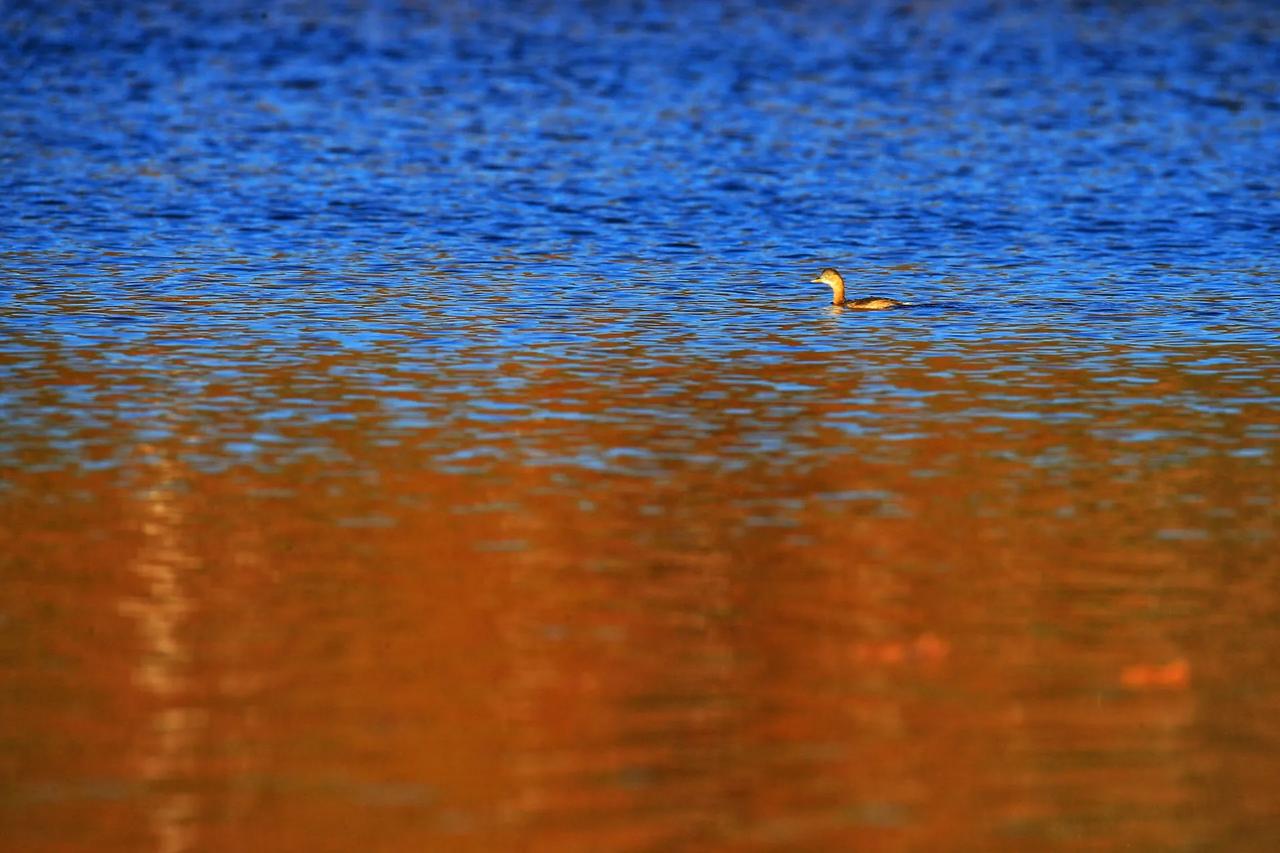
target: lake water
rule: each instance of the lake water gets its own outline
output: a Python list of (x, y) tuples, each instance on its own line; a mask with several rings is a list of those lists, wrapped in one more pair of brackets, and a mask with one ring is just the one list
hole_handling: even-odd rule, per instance
[[(4, 3), (0, 21), (0, 847), (17, 851), (1276, 850), (1280, 840), (1280, 8), (1266, 2), (1040, 3), (591, 3), (351, 3)], [(898, 312), (841, 312), (812, 278), (826, 265), (842, 269), (854, 294), (912, 301)]]

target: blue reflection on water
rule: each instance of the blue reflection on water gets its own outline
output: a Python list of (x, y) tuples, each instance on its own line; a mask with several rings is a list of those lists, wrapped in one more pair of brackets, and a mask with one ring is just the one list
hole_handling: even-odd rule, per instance
[[(1028, 349), (1068, 347), (1109, 382), (1128, 360), (1163, 360), (1172, 348), (1215, 344), (1274, 349), (1280, 305), (1274, 246), (1280, 227), (1280, 52), (1280, 11), (1263, 2), (1187, 2), (1151, 5), (946, 3), (926, 6), (803, 3), (763, 11), (748, 4), (637, 6), (548, 3), (521, 11), (459, 3), (429, 8), (390, 4), (139, 4), (122, 11), (82, 3), (8, 4), (3, 12), (0, 329), (0, 375), (21, 388), (49, 357), (42, 345), (94, 352), (124, 368), (210, 378), (340, 352), (394, 353), (407, 368), (477, 371), (476, 400), (492, 396), (495, 366), (554, 357), (607, 382), (611, 352), (631, 370), (688, 356), (767, 364), (801, 352), (914, 359), (1013, 343)], [(864, 292), (911, 299), (918, 307), (886, 316), (830, 315), (812, 272), (834, 263)], [(991, 374), (1032, 378), (1009, 351)], [(283, 398), (261, 402), (266, 411), (289, 411)], [(8, 408), (38, 405), (11, 391)], [(372, 388), (397, 380), (369, 374)]]

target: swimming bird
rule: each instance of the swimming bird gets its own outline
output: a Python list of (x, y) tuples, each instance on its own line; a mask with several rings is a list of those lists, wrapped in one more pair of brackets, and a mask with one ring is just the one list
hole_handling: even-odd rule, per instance
[(871, 297), (859, 299), (845, 300), (845, 282), (840, 273), (834, 268), (824, 268), (818, 278), (814, 279), (810, 283), (823, 283), (831, 287), (833, 294), (832, 305), (841, 307), (862, 310), (879, 310), (906, 306), (908, 304), (894, 299), (879, 297)]

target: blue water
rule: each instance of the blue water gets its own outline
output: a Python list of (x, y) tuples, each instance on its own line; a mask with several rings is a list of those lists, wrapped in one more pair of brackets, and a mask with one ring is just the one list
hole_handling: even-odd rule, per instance
[[(1018, 302), (1021, 323), (1059, 314), (1042, 300), (1072, 299), (1073, 310), (1166, 307), (1174, 314), (1158, 332), (1216, 336), (1211, 318), (1172, 311), (1187, 300), (1221, 296), (1242, 321), (1275, 306), (1274, 250), (1280, 219), (1280, 52), (1274, 50), (1280, 16), (1269, 3), (1184, 3), (1131, 8), (1126, 4), (927, 4), (915, 11), (890, 4), (799, 4), (787, 9), (548, 4), (532, 10), (283, 4), (139, 4), (121, 11), (90, 4), (7, 4), (4, 12), (3, 188), (0, 215), (11, 301), (28, 282), (49, 298), (84, 275), (116, 287), (88, 287), (86, 310), (155, 312), (154, 297), (202, 293), (217, 302), (297, 303), (300, 289), (389, 288), (387, 295), (479, 303), (502, 295), (540, 313), (586, 300), (612, 281), (627, 309), (697, 310), (682, 299), (733, 298), (797, 308), (820, 301), (822, 290), (804, 287), (815, 264), (828, 263), (870, 274), (878, 290), (974, 310)], [(95, 328), (19, 299), (8, 321), (56, 321), (70, 333)]]
[(826, 288), (806, 283), (822, 265), (843, 268), (855, 295), (891, 295), (918, 304), (888, 338), (919, 340), (944, 353), (997, 342), (1051, 340), (1089, 351), (1137, 344), (1158, 360), (1172, 347), (1231, 344), (1271, 351), (1280, 327), (1275, 245), (1280, 227), (1280, 13), (1268, 3), (1003, 4), (959, 3), (908, 5), (801, 3), (765, 11), (748, 5), (544, 4), (536, 8), (362, 4), (6, 4), (4, 8), (0, 169), (1, 320), (10, 407), (33, 414), (13, 371), (48, 345), (131, 360), (131, 343), (154, 342), (137, 367), (169, 370), (166, 358), (238, 368), (301, 358), (304, 347), (397, 352), (426, 366), (456, 360), (586, 359), (615, 340), (640, 347), (635, 355), (731, 358), (736, 351), (844, 351), (866, 340), (861, 316), (823, 320)]

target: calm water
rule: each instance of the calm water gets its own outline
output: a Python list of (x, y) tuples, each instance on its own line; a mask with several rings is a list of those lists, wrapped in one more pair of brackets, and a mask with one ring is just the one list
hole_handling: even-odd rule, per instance
[[(1259, 2), (976, 3), (602, 4), (138, 3), (113, 11), (88, 3), (0, 4), (0, 847), (17, 851), (428, 850), (1277, 850), (1280, 835), (1280, 8)], [(860, 294), (913, 301), (904, 312), (840, 313), (811, 279), (825, 265), (840, 266)]]

